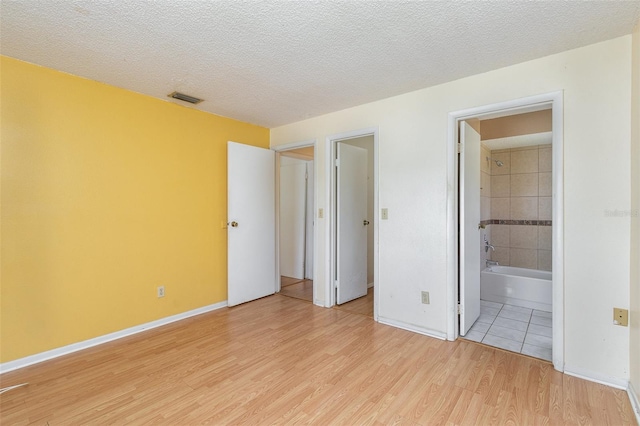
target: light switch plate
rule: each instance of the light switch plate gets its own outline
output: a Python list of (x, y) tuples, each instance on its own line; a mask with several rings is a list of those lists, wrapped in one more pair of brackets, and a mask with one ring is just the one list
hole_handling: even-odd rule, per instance
[(386, 208), (382, 208), (381, 211), (381, 219), (384, 220), (388, 220), (388, 209)]

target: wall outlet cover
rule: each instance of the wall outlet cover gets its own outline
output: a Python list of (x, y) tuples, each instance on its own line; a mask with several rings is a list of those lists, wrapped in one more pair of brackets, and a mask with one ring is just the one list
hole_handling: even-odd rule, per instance
[(615, 325), (626, 326), (628, 326), (628, 310), (626, 309), (619, 308), (615, 308), (613, 309), (614, 323)]

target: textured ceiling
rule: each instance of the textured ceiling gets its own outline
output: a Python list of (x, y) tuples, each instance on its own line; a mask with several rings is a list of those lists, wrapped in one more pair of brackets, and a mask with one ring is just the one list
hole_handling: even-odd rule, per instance
[(640, 14), (640, 1), (573, 2), (559, 1), (546, 2), (316, 1), (234, 1), (172, 0), (82, 1), (2, 0), (0, 12), (1, 54), (167, 100), (167, 94), (175, 90), (206, 99), (194, 108), (268, 127), (273, 127), (597, 42), (630, 33)]

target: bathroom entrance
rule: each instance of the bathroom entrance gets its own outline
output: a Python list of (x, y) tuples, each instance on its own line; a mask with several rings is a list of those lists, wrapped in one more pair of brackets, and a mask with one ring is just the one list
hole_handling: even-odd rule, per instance
[[(562, 323), (553, 319), (563, 307), (555, 302), (562, 286), (561, 277), (555, 277), (554, 270), (557, 264), (561, 268), (561, 256), (553, 257), (561, 242), (556, 221), (561, 205), (558, 201), (559, 172), (554, 167), (561, 162), (554, 159), (561, 134), (555, 127), (554, 100), (509, 108), (501, 108), (469, 114), (456, 120), (460, 146), (455, 165), (457, 170), (459, 229), (458, 237), (459, 257), (457, 288), (459, 310), (458, 335), (463, 338), (554, 362), (562, 356)], [(560, 324), (559, 330), (554, 330), (554, 324)]]

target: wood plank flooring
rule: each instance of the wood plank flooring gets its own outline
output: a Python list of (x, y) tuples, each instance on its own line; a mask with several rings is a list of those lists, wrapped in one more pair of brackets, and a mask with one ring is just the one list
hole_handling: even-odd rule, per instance
[(28, 381), (29, 385), (0, 394), (0, 421), (3, 425), (48, 424), (160, 424), (177, 425), (208, 424), (279, 424), (308, 423), (321, 425), (442, 424), (574, 424), (615, 425), (636, 424), (626, 392), (557, 373), (547, 362), (462, 340), (447, 342), (376, 323), (370, 318), (335, 309), (325, 309), (290, 298), (276, 295), (245, 304), (212, 312), (0, 376), (2, 388)]
[(374, 299), (373, 292), (373, 286), (367, 290), (367, 295), (341, 305), (335, 305), (334, 308), (348, 312), (367, 316), (373, 318), (373, 303)]
[(313, 281), (305, 279), (306, 280), (301, 280), (293, 278), (286, 277), (282, 276), (281, 279), (281, 289), (279, 293), (281, 295), (303, 300), (310, 302), (313, 302)]

